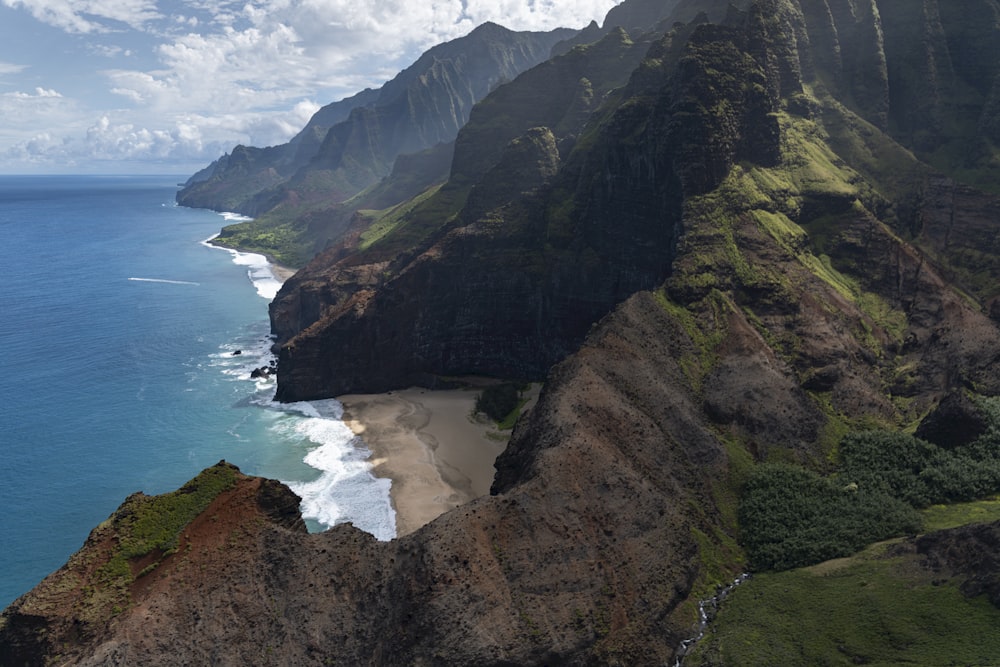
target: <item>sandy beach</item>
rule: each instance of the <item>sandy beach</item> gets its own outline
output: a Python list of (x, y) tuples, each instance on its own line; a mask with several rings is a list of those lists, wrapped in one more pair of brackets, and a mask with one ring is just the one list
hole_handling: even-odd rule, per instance
[(489, 492), (494, 473), (493, 463), (506, 445), (507, 433), (500, 433), (491, 422), (475, 420), (472, 416), (477, 389), (438, 391), (412, 388), (383, 394), (342, 396), (337, 398), (344, 406), (344, 421), (371, 448), (375, 475), (392, 479), (391, 495), (397, 516), (397, 534), (401, 536), (412, 532), (448, 510)]
[(283, 283), (296, 273), (297, 270), (276, 263), (269, 259), (269, 267), (272, 273), (279, 282)]
[[(392, 480), (391, 498), (396, 514), (397, 536), (409, 534), (447, 511), (488, 493), (495, 473), (493, 462), (506, 446), (510, 431), (501, 432), (491, 420), (474, 415), (475, 402), (481, 386), (445, 391), (414, 388), (378, 394), (354, 394), (337, 397), (344, 407), (343, 421), (361, 438), (372, 452), (373, 474)], [(268, 260), (271, 272), (279, 282), (284, 282), (297, 271)], [(535, 402), (540, 386), (532, 386), (526, 410)]]

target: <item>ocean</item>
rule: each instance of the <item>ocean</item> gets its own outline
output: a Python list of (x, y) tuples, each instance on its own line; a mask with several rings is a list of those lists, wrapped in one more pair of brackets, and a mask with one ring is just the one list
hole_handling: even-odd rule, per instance
[(5, 277), (0, 302), (0, 609), (7, 605), (65, 562), (82, 545), (89, 532), (135, 491), (155, 494), (174, 490), (205, 468), (225, 458), (246, 473), (284, 480), (303, 498), (302, 509), (311, 531), (348, 521), (384, 540), (395, 536), (395, 515), (389, 499), (389, 480), (373, 477), (366, 449), (341, 420), (341, 406), (334, 400), (279, 405), (273, 402), (274, 380), (254, 380), (249, 373), (271, 361), (267, 305), (280, 286), (263, 257), (214, 248), (205, 242), (233, 217), (174, 205), (179, 177), (0, 176), (0, 271)]

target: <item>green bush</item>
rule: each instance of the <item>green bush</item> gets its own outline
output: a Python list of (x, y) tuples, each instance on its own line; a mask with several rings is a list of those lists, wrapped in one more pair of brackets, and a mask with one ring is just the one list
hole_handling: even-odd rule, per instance
[(221, 463), (203, 471), (178, 490), (157, 496), (133, 496), (125, 514), (116, 524), (121, 551), (126, 559), (145, 555), (155, 550), (166, 551), (177, 546), (179, 536), (183, 529), (203, 511), (218, 495), (236, 484), (236, 468)]
[(520, 392), (516, 385), (509, 383), (504, 383), (487, 387), (477, 397), (475, 405), (476, 412), (485, 414), (491, 419), (498, 422), (502, 421), (517, 408), (520, 400)]
[(868, 431), (848, 434), (840, 443), (840, 478), (867, 490), (876, 490), (907, 502), (915, 507), (923, 507), (935, 501), (933, 492), (923, 472), (941, 465), (943, 461), (941, 449), (935, 445), (903, 433), (880, 431)]
[(812, 471), (790, 464), (764, 464), (757, 468), (744, 486), (738, 514), (742, 542), (754, 569), (783, 570), (851, 554), (869, 543), (895, 535), (917, 530), (921, 524), (919, 514), (910, 505), (879, 490), (863, 490), (852, 485), (840, 485), (833, 478), (823, 477)]
[(840, 464), (837, 472), (827, 478), (798, 466), (767, 464), (758, 466), (742, 489), (738, 516), (742, 543), (754, 568), (780, 570), (807, 565), (851, 553), (874, 541), (921, 529), (916, 509), (930, 505), (975, 500), (1000, 491), (1000, 411), (997, 399), (978, 398), (989, 425), (983, 435), (965, 447), (946, 449), (902, 432), (868, 431), (848, 434), (839, 445)]
[(945, 449), (906, 434), (877, 431), (850, 434), (841, 442), (841, 478), (857, 484), (862, 488), (877, 488), (918, 508), (930, 505), (973, 500), (1000, 491), (1000, 440), (993, 429), (988, 429), (986, 433), (968, 446), (952, 450)]

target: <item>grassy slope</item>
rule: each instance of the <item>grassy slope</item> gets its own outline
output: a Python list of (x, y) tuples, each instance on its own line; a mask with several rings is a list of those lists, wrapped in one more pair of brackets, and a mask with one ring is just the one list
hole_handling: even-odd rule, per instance
[[(955, 581), (941, 581), (916, 566), (913, 555), (885, 556), (885, 546), (874, 546), (856, 556), (784, 573), (759, 575), (733, 593), (705, 640), (683, 663), (687, 665), (897, 665), (1000, 664), (1000, 640), (990, 636), (1000, 620), (1000, 611), (983, 598), (965, 599)], [(854, 276), (838, 270), (824, 253), (828, 237), (836, 233), (841, 215), (851, 215), (851, 211), (812, 220), (804, 229), (791, 220), (807, 199), (853, 199), (853, 211), (884, 210), (887, 202), (903, 199), (927, 171), (915, 158), (832, 100), (824, 91), (806, 90), (820, 112), (814, 121), (782, 114), (783, 158), (781, 166), (769, 169), (748, 165), (737, 166), (718, 190), (695, 201), (703, 214), (723, 222), (711, 227), (725, 235), (734, 202), (804, 267), (836, 290), (894, 338), (901, 338), (907, 320), (877, 295), (865, 290)], [(705, 273), (691, 272), (675, 279), (708, 283), (697, 287), (718, 287), (718, 266), (730, 266), (741, 284), (781, 283), (781, 276), (742, 260), (741, 248), (731, 239), (709, 246), (714, 256), (701, 258)], [(927, 531), (1000, 518), (1000, 501), (933, 507), (923, 512)], [(843, 416), (829, 409), (831, 447), (849, 425), (839, 423)], [(699, 376), (711, 362), (711, 355), (690, 365)]]
[[(136, 579), (149, 573), (164, 559), (176, 550), (181, 532), (223, 492), (237, 484), (238, 472), (235, 467), (221, 463), (206, 469), (176, 491), (155, 496), (134, 494), (107, 520), (95, 528), (83, 549), (75, 554), (65, 566), (52, 575), (33, 591), (22, 612), (46, 615), (48, 606), (74, 604), (73, 614), (84, 623), (99, 624), (124, 610), (130, 602), (130, 587)], [(135, 572), (139, 563), (147, 564), (141, 571)], [(80, 589), (81, 582), (93, 582)]]
[[(959, 591), (960, 580), (946, 578), (920, 567), (917, 555), (891, 555), (894, 541), (876, 544), (853, 556), (787, 572), (758, 574), (729, 596), (705, 638), (684, 661), (685, 666), (714, 665), (992, 665), (1000, 664), (1000, 611), (983, 596), (968, 599)], [(930, 508), (924, 512), (925, 524), (933, 530), (1000, 518), (1000, 501), (993, 500)]]

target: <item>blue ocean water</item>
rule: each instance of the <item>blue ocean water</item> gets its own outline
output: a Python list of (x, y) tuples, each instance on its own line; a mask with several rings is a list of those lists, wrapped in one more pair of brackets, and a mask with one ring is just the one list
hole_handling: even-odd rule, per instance
[(371, 476), (367, 451), (340, 420), (341, 408), (335, 400), (281, 406), (272, 402), (273, 382), (250, 379), (251, 370), (270, 362), (267, 305), (279, 285), (262, 257), (221, 250), (204, 244), (226, 221), (216, 213), (174, 206), (177, 177), (0, 177), (0, 370), (0, 609), (64, 563), (98, 525), (132, 492), (160, 493), (173, 490), (208, 466), (224, 458), (249, 473), (285, 480), (303, 497), (303, 511), (314, 530), (347, 520), (385, 540), (395, 536), (395, 516), (388, 497), (389, 481)]

